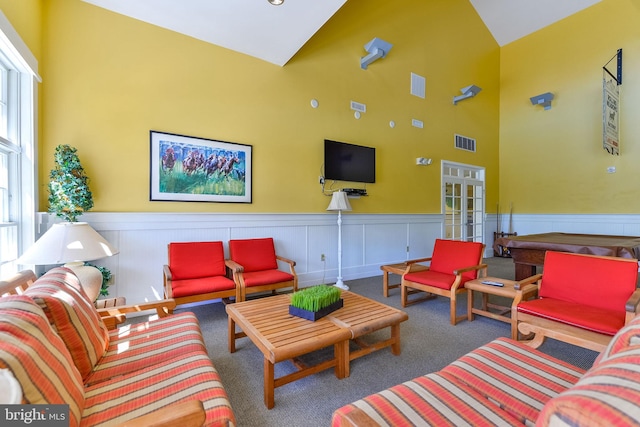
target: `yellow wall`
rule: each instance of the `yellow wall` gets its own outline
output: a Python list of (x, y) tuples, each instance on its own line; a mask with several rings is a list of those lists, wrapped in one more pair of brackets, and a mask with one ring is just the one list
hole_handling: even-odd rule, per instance
[[(513, 202), (514, 213), (637, 213), (640, 208), (638, 169), (640, 150), (638, 119), (640, 115), (640, 76), (637, 71), (640, 67), (640, 0), (605, 0), (579, 13), (506, 46), (501, 49), (500, 152), (500, 198), (502, 206)], [(623, 48), (623, 79), (620, 116), (621, 142), (621, 156), (612, 156), (602, 149), (602, 68), (616, 53), (619, 48)], [(532, 106), (528, 98), (546, 92), (555, 93), (551, 111)], [(607, 173), (608, 166), (616, 166), (617, 173)]]
[[(499, 48), (467, 0), (414, 1), (350, 0), (285, 67), (280, 67), (101, 9), (78, 0), (45, 1), (41, 61), (43, 65), (40, 185), (40, 210), (46, 210), (46, 180), (53, 163), (53, 150), (59, 143), (75, 146), (90, 180), (95, 204), (93, 211), (260, 212), (324, 212), (329, 199), (322, 195), (318, 179), (322, 166), (324, 137), (377, 148), (377, 183), (366, 185), (370, 196), (352, 201), (355, 211), (366, 213), (440, 213), (440, 159), (488, 167), (487, 207), (496, 205), (498, 188), (498, 158)], [(149, 202), (149, 130), (249, 144), (253, 146), (253, 204)], [(374, 62), (367, 71), (360, 69), (359, 59), (366, 54), (362, 46), (376, 36), (394, 44), (387, 58)], [(477, 138), (479, 153), (471, 154), (453, 148), (454, 132)], [(427, 98), (423, 100), (409, 94), (411, 71), (427, 77)], [(484, 89), (475, 99), (451, 105), (460, 88), (474, 83)], [(348, 105), (353, 100), (367, 104), (367, 112), (357, 121)], [(428, 167), (415, 166), (415, 157), (432, 157), (435, 163)], [(422, 131), (411, 126), (412, 117), (425, 121)], [(319, 109), (310, 108), (311, 98), (319, 99)], [(397, 122), (394, 129), (389, 128), (389, 120)], [(360, 185), (345, 182), (340, 187)]]
[(37, 59), (41, 59), (42, 21), (42, 0), (22, 0), (18, 1), (12, 0), (0, 0), (0, 8), (11, 24)]

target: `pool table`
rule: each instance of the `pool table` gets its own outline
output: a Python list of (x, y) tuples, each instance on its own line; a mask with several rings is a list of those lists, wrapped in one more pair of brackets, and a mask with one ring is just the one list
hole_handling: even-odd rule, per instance
[(536, 274), (536, 266), (544, 264), (544, 257), (547, 250), (605, 256), (613, 256), (625, 258), (640, 258), (640, 237), (608, 235), (584, 234), (576, 234), (552, 232), (546, 233), (518, 236), (501, 239), (501, 245), (507, 247), (515, 265), (515, 280), (521, 280), (532, 275)]

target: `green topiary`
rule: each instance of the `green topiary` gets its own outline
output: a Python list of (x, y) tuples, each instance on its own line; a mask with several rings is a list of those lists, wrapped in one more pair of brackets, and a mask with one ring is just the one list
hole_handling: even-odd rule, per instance
[(323, 285), (316, 285), (318, 286), (309, 287), (294, 293), (291, 297), (291, 306), (312, 312), (316, 312), (340, 300), (341, 290), (333, 286)]
[(48, 187), (49, 193), (49, 212), (54, 213), (59, 217), (69, 222), (76, 222), (78, 216), (92, 208), (93, 204), (92, 194), (88, 185), (88, 178), (85, 174), (84, 170), (76, 153), (77, 149), (67, 145), (58, 145), (55, 150), (54, 160), (56, 165), (49, 175), (50, 181)]

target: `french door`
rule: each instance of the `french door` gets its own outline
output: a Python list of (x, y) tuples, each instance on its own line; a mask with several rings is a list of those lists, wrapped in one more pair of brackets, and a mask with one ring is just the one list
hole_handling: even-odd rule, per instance
[(442, 209), (445, 219), (445, 238), (454, 240), (483, 242), (485, 209), (485, 176), (483, 168), (460, 164), (443, 162), (442, 175)]

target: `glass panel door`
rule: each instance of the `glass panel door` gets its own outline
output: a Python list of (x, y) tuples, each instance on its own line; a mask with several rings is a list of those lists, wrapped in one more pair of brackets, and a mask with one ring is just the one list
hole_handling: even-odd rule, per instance
[(446, 164), (443, 168), (443, 206), (445, 239), (483, 242), (484, 220), (484, 170), (469, 166), (450, 164)]

